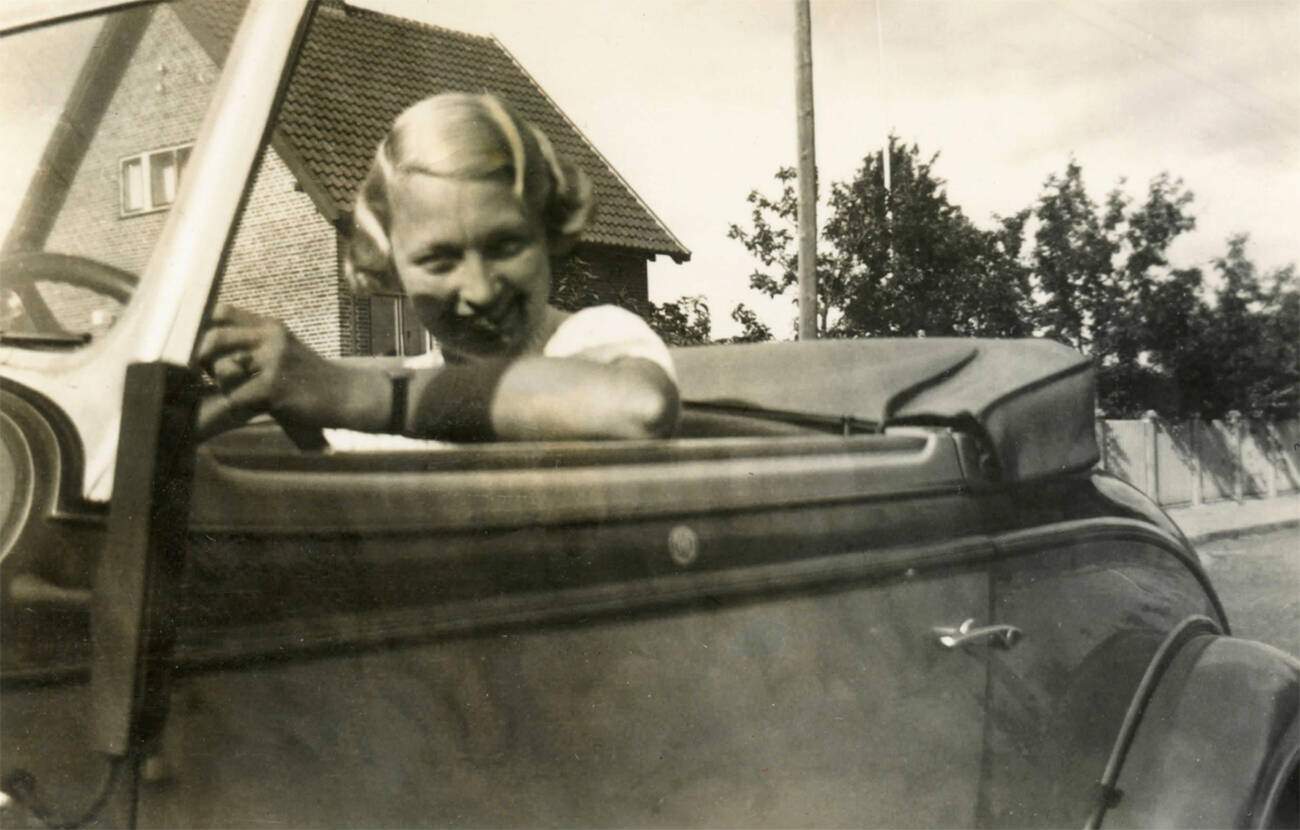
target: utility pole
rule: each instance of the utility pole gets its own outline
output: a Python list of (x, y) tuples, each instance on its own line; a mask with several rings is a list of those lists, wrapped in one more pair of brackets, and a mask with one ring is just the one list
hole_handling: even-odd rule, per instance
[(796, 91), (798, 158), (797, 175), (798, 197), (797, 219), (799, 230), (798, 272), (799, 292), (799, 340), (817, 339), (818, 292), (816, 266), (817, 223), (816, 216), (816, 177), (810, 0), (794, 0), (796, 16), (796, 34), (795, 41), (797, 70)]
[[(882, 162), (883, 182), (885, 193), (885, 229), (888, 242), (888, 254), (886, 282), (892, 282), (895, 259), (893, 235), (892, 164), (892, 136), (890, 132), (892, 125), (887, 129), (882, 152)], [(888, 99), (889, 89), (886, 74), (886, 64), (884, 54), (884, 43), (880, 4), (882, 0), (875, 0), (874, 4), (876, 25), (878, 63), (880, 80), (880, 95), (882, 107), (886, 114), (885, 120), (888, 124)]]

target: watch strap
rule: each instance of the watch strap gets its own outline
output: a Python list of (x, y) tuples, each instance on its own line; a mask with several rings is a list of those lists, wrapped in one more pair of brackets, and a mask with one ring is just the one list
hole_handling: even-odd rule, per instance
[(409, 404), (409, 394), (410, 374), (402, 372), (394, 372), (389, 374), (391, 393), (390, 415), (387, 432), (395, 434), (404, 434), (407, 429), (407, 420)]

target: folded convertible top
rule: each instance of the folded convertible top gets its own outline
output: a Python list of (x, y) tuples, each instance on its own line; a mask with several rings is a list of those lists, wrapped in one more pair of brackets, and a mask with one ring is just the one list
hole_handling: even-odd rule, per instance
[(870, 423), (881, 429), (895, 425), (945, 425), (977, 435), (987, 444), (1005, 480), (1026, 480), (1092, 466), (1099, 458), (1095, 435), (1095, 388), (1091, 360), (1073, 349), (1049, 340), (916, 339), (829, 340), (706, 346), (674, 349), (683, 400), (688, 403), (755, 409)]

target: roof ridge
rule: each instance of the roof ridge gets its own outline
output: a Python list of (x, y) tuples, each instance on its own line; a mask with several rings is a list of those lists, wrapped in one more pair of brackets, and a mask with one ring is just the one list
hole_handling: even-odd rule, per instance
[(546, 91), (536, 79), (498, 38), (490, 35), (489, 40), (498, 47), (532, 85), (565, 121), (575, 133), (629, 192), (637, 202), (654, 220), (659, 227), (667, 236), (685, 255), (679, 259), (676, 255), (669, 253), (670, 258), (679, 263), (689, 260), (692, 252), (671, 230), (610, 161)]

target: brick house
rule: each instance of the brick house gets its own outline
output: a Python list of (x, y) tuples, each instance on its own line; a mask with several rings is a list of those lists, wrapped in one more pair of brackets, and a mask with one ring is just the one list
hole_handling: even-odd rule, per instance
[[(391, 120), (410, 103), (441, 90), (491, 91), (503, 97), (550, 136), (560, 152), (584, 168), (593, 178), (598, 202), (596, 217), (576, 250), (598, 296), (647, 298), (647, 263), (660, 254), (684, 262), (691, 255), (499, 42), (324, 0), (320, 4), (237, 229), (220, 288), (220, 299), (284, 320), (304, 341), (326, 355), (413, 354), (427, 349), (426, 336), (401, 296), (355, 296), (342, 280), (341, 255), (354, 192)], [(26, 216), (25, 234), (48, 250), (88, 256), (140, 274), (164, 220), (243, 7), (243, 0), (185, 0), (172, 4), (146, 5), (103, 27), (73, 88), (62, 119), (77, 129), (56, 130), (44, 157), (63, 190), (57, 209), (43, 217)]]

